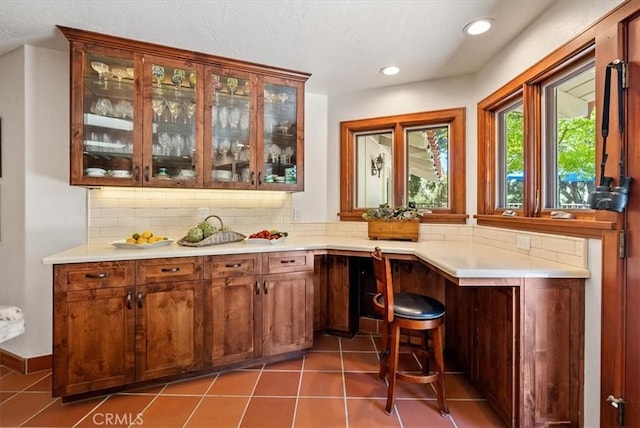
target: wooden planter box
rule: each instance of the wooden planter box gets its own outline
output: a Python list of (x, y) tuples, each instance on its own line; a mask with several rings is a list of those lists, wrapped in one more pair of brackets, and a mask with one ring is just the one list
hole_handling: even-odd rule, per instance
[(397, 240), (418, 241), (420, 220), (407, 220), (401, 221), (394, 219), (389, 221), (385, 220), (368, 220), (368, 235), (369, 239), (374, 240), (380, 239), (385, 240)]

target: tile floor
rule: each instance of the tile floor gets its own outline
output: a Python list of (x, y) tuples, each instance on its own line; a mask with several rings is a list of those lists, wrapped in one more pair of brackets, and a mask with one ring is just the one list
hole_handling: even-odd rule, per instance
[[(462, 374), (451, 371), (445, 374), (450, 417), (442, 417), (438, 411), (434, 391), (428, 386), (399, 382), (396, 410), (391, 417), (384, 413), (386, 385), (377, 378), (378, 363), (376, 349), (378, 337), (371, 334), (361, 334), (351, 339), (323, 335), (316, 337), (314, 348), (303, 358), (217, 374), (211, 374), (188, 380), (162, 384), (129, 392), (118, 393), (63, 405), (59, 398), (51, 398), (51, 374), (50, 370), (24, 375), (0, 366), (0, 427), (88, 427), (139, 426), (155, 428), (174, 427), (257, 427), (261, 428), (304, 427), (332, 428), (337, 427), (362, 428), (383, 427), (501, 427), (505, 426)], [(418, 366), (409, 354), (402, 354), (401, 363), (407, 369)]]

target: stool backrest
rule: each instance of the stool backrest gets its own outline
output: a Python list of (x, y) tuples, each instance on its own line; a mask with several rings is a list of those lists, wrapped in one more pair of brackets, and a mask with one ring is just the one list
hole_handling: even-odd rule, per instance
[(393, 321), (394, 317), (393, 286), (390, 264), (388, 257), (384, 256), (381, 249), (376, 246), (374, 250), (371, 254), (373, 262), (373, 267), (377, 288), (377, 294), (374, 298), (374, 304), (377, 304), (380, 295), (383, 295), (384, 308), (383, 317), (384, 321), (389, 323)]

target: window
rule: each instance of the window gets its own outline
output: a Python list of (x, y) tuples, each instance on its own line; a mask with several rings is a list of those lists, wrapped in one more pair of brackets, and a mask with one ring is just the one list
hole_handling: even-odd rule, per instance
[[(577, 235), (591, 235), (593, 230), (610, 228), (611, 224), (605, 215), (599, 215), (589, 208), (588, 196), (594, 189), (596, 178), (596, 125), (595, 96), (596, 88), (595, 49), (592, 42), (569, 51), (560, 50), (531, 68), (478, 104), (478, 224), (549, 232), (566, 233), (570, 228)], [(564, 223), (544, 223), (557, 210), (570, 212), (575, 219)]]
[(417, 207), (431, 212), (422, 218), (422, 222), (465, 223), (467, 216), (465, 212), (465, 171), (464, 108), (341, 122), (341, 220), (360, 221), (362, 213), (383, 203), (396, 206), (414, 203)]

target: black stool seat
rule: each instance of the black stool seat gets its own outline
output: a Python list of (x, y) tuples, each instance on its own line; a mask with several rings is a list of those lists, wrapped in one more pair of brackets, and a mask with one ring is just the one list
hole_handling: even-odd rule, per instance
[[(393, 311), (395, 316), (408, 319), (417, 320), (431, 320), (439, 318), (444, 315), (446, 310), (444, 305), (437, 300), (428, 296), (412, 293), (394, 293), (394, 304)], [(384, 307), (384, 296), (381, 294), (377, 296), (377, 303)]]

